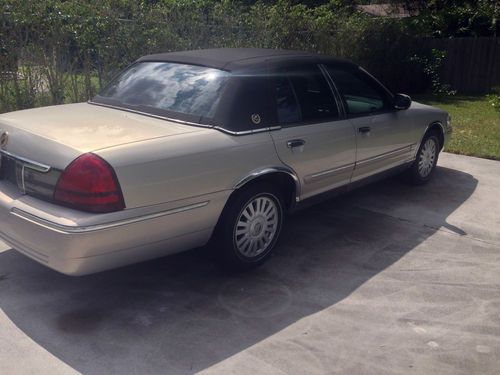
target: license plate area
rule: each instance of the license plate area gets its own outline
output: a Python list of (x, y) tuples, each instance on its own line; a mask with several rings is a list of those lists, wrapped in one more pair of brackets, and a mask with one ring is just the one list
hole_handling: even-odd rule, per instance
[(36, 197), (48, 201), (52, 201), (56, 184), (61, 174), (61, 171), (39, 163), (13, 155), (5, 151), (0, 150), (0, 180), (6, 181), (14, 185), (21, 193)]
[(22, 169), (22, 165), (15, 159), (7, 155), (0, 153), (0, 179), (9, 181), (17, 186), (19, 186), (18, 182), (21, 180)]

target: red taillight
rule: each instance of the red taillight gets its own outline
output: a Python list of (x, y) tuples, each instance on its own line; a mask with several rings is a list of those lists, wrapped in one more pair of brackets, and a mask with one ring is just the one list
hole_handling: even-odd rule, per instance
[(57, 183), (54, 195), (54, 200), (58, 203), (73, 208), (85, 211), (99, 213), (111, 212), (121, 210), (125, 208), (122, 192), (113, 169), (106, 161), (96, 155), (91, 153), (87, 153), (77, 158), (64, 170)]

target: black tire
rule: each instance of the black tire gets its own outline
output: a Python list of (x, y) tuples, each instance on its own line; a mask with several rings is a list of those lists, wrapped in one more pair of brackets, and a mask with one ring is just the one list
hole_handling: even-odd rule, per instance
[[(254, 268), (265, 262), (270, 256), (279, 238), (283, 224), (284, 216), (284, 204), (281, 192), (270, 185), (266, 184), (254, 184), (233, 193), (225, 208), (217, 225), (211, 247), (216, 253), (223, 267), (228, 271), (241, 271)], [(246, 220), (246, 216), (250, 211), (243, 212), (247, 209), (251, 202), (255, 213), (260, 211), (255, 210), (256, 204), (269, 204), (266, 207), (276, 213), (276, 226), (275, 231), (268, 243), (265, 240), (269, 222), (264, 219), (260, 219), (256, 216), (253, 221), (248, 220), (248, 227), (241, 227), (242, 220)], [(241, 242), (244, 236), (236, 232), (244, 231), (253, 226), (255, 230), (252, 232), (248, 229), (247, 240), (253, 242), (253, 239), (261, 237), (253, 237), (254, 234), (258, 235), (260, 233), (263, 238), (259, 244), (263, 250), (259, 252), (260, 248), (255, 251), (259, 253), (246, 255), (239, 248), (237, 242)], [(276, 212), (270, 205), (275, 204)]]
[[(408, 182), (414, 185), (421, 185), (426, 183), (431, 179), (436, 167), (440, 150), (440, 145), (438, 135), (433, 130), (424, 136), (418, 151), (416, 155), (416, 159), (406, 173), (406, 177)], [(429, 147), (433, 148), (433, 159), (429, 165), (429, 159), (430, 154)], [(427, 164), (427, 168), (422, 166)]]

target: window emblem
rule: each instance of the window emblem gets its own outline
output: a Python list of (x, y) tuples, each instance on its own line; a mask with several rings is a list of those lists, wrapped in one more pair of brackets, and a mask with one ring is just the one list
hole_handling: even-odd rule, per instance
[(6, 146), (8, 142), (9, 136), (7, 132), (3, 132), (0, 136), (0, 148), (2, 148)]
[(252, 122), (257, 125), (260, 124), (261, 120), (261, 118), (259, 114), (252, 114), (251, 117)]

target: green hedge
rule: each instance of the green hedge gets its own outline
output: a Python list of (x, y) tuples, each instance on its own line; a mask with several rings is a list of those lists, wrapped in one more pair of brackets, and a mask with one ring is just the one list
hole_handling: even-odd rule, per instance
[(159, 52), (214, 47), (260, 47), (308, 50), (349, 58), (366, 67), (396, 91), (421, 91), (427, 84), (421, 69), (410, 57), (416, 54), (425, 54), (415, 36), (425, 34), (426, 25), (416, 19), (402, 20), (387, 18), (373, 18), (355, 10), (354, 1), (332, 0), (320, 6), (307, 6), (292, 0), (267, 1), (191, 0), (151, 0), (147, 1), (111, 0), (92, 0), (84, 2), (80, 0), (0, 0), (2, 10), (0, 17), (0, 112), (36, 106), (86, 100), (94, 95), (111, 76), (142, 55)]

